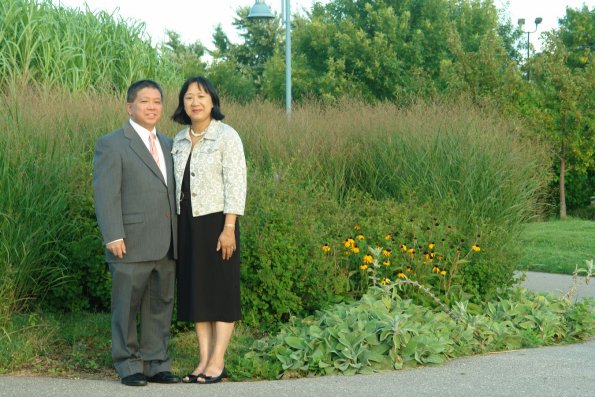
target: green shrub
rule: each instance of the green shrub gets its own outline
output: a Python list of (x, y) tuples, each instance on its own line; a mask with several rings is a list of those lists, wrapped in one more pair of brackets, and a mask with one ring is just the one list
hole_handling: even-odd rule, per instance
[(327, 226), (333, 222), (333, 218), (339, 210), (338, 206), (325, 192), (303, 184), (291, 173), (281, 172), (277, 174), (263, 173), (253, 169), (249, 173), (249, 187), (246, 214), (241, 220), (241, 270), (242, 304), (245, 323), (273, 327), (288, 320), (290, 316), (310, 313), (331, 300), (333, 296), (345, 292), (344, 280), (337, 276), (337, 269), (323, 259), (322, 251), (314, 249), (328, 234)]
[(451, 312), (436, 310), (401, 299), (399, 289), (393, 285), (372, 288), (357, 302), (338, 304), (301, 320), (295, 318), (276, 335), (255, 341), (246, 357), (262, 367), (262, 362), (276, 362), (281, 364), (280, 376), (371, 373), (379, 370), (440, 363), (450, 358), (492, 351), (514, 349), (587, 339), (594, 334), (595, 316), (592, 309), (593, 304), (587, 301), (576, 303), (549, 295), (534, 294), (522, 289), (510, 290), (497, 300), (479, 305), (464, 301), (457, 303)]
[[(70, 238), (60, 242), (61, 250), (65, 258), (63, 262), (65, 276), (67, 276), (66, 282), (58, 288), (53, 288), (49, 290), (43, 300), (44, 307), (52, 310), (69, 311), (89, 310), (94, 311), (109, 311), (111, 303), (111, 276), (105, 260), (104, 249), (95, 217), (91, 194), (79, 197), (79, 201), (72, 205), (71, 211), (72, 217), (71, 223), (73, 227)], [(87, 189), (86, 193), (90, 193)]]

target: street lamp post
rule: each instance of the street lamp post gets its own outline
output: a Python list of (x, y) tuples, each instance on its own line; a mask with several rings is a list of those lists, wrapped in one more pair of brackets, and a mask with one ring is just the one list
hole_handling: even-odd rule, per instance
[[(528, 82), (530, 79), (530, 70), (529, 66), (530, 50), (530, 34), (536, 32), (538, 28), (538, 25), (542, 22), (542, 18), (541, 17), (537, 17), (534, 21), (535, 25), (535, 29), (532, 31), (522, 31), (527, 34), (527, 55), (526, 59), (527, 77)], [(518, 20), (518, 24), (521, 29), (522, 29), (525, 24), (525, 19), (523, 18), (519, 18)]]
[[(285, 60), (286, 68), (286, 113), (291, 113), (292, 92), (291, 83), (291, 37), (290, 6), (290, 0), (282, 0), (282, 21), (285, 26), (286, 46)], [(260, 19), (267, 19), (274, 18), (274, 16), (270, 9), (264, 2), (264, 0), (256, 0), (249, 13), (247, 18)]]

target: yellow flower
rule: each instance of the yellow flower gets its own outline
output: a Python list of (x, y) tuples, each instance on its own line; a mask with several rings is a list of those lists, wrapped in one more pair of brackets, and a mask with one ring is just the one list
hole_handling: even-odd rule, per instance
[(323, 252), (328, 253), (331, 249), (329, 245), (328, 244), (324, 244), (321, 248), (322, 248)]
[(373, 261), (373, 259), (372, 255), (366, 254), (368, 255), (364, 255), (363, 260), (364, 263), (367, 264), (371, 264)]
[(383, 265), (387, 267), (391, 265), (391, 264), (390, 260), (387, 260), (383, 262)]
[(392, 240), (393, 236), (393, 234), (389, 233), (387, 234), (386, 234), (384, 238), (386, 238), (384, 239), (388, 241)]
[(356, 239), (359, 240), (364, 240), (365, 238), (366, 237), (362, 234), (358, 234), (357, 236), (356, 234)]
[(407, 251), (407, 246), (405, 244), (401, 244), (399, 248), (400, 248), (401, 252), (403, 252), (403, 253)]
[(406, 251), (409, 252), (411, 254), (415, 254), (415, 250), (414, 248), (410, 248)]
[(359, 247), (357, 245), (353, 245), (355, 246), (352, 246), (351, 251), (356, 254), (358, 254), (360, 251)]
[(390, 283), (390, 280), (387, 278), (382, 278), (381, 280), (381, 284), (384, 285), (388, 285), (386, 284)]
[(406, 275), (401, 271), (400, 270), (397, 274), (397, 277), (400, 278), (406, 278)]
[(355, 230), (361, 230), (361, 226), (357, 225), (356, 225), (352, 228)]
[(355, 243), (354, 239), (350, 238), (347, 238), (343, 243), (346, 248), (352, 248), (355, 244)]
[(436, 243), (432, 242), (428, 244), (428, 248), (431, 250), (433, 250), (435, 246), (435, 244)]
[(479, 245), (477, 244), (476, 244), (472, 246), (471, 249), (476, 252), (480, 251), (481, 249)]
[(411, 266), (407, 266), (406, 271), (407, 273), (411, 273), (413, 270)]
[(435, 265), (432, 269), (433, 274), (434, 273), (438, 273), (440, 272), (440, 268), (436, 266)]
[(361, 266), (360, 264), (360, 268), (362, 271), (366, 271), (364, 270), (368, 269), (368, 265), (364, 264), (362, 264)]
[(443, 276), (445, 276), (447, 272), (445, 271), (447, 270), (443, 270), (439, 273)]
[(384, 249), (382, 252), (385, 257), (390, 257), (392, 253), (392, 250), (390, 249)]

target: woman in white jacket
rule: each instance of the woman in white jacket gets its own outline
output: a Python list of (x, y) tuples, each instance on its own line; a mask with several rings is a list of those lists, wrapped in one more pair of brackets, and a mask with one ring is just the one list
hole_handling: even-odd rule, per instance
[(238, 217), (244, 213), (246, 193), (246, 165), (242, 142), (237, 132), (231, 127), (221, 121), (224, 117), (220, 109), (219, 96), (211, 84), (205, 77), (194, 77), (187, 80), (180, 89), (178, 106), (172, 117), (174, 121), (187, 126), (175, 136), (172, 150), (176, 188), (179, 236), (177, 273), (178, 287), (178, 320), (194, 322), (200, 350), (200, 358), (196, 369), (181, 380), (187, 383), (215, 384), (227, 376), (224, 361), (224, 356), (232, 334), (235, 321), (241, 320), (240, 293), (240, 241)]

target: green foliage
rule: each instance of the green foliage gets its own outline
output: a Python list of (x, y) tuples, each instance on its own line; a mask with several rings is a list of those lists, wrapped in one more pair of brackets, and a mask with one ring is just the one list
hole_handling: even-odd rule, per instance
[(556, 182), (559, 187), (560, 207), (560, 217), (566, 217), (565, 182), (566, 173), (574, 173), (575, 177), (570, 180), (578, 181), (587, 174), (592, 174), (595, 167), (595, 97), (593, 86), (595, 79), (595, 69), (592, 44), (593, 40), (593, 20), (595, 16), (595, 10), (585, 6), (580, 10), (567, 9), (565, 18), (561, 20), (560, 28), (546, 34), (545, 50), (529, 65), (533, 84), (527, 92), (521, 111), (525, 113), (528, 120), (544, 139), (548, 141), (559, 164), (558, 168), (559, 178)]
[(332, 213), (340, 209), (329, 195), (308, 185), (300, 185), (294, 174), (283, 171), (274, 174), (251, 169), (249, 173), (250, 190), (246, 214), (242, 219), (242, 237), (241, 244), (242, 258), (241, 277), (243, 317), (247, 324), (274, 327), (288, 320), (291, 315), (304, 315), (312, 312), (332, 299), (334, 295), (342, 293), (342, 281), (333, 265), (323, 260), (322, 253), (312, 248), (320, 245), (320, 241), (329, 235), (325, 225), (333, 222)]
[(113, 115), (109, 97), (99, 100), (104, 106), (105, 114), (88, 113), (89, 105), (99, 99), (92, 96), (72, 95), (64, 92), (31, 89), (1, 97), (2, 105), (6, 111), (0, 119), (0, 129), (5, 132), (0, 135), (0, 182), (3, 194), (0, 198), (0, 275), (1, 312), (18, 312), (41, 304), (51, 308), (72, 310), (93, 308), (104, 309), (109, 308), (109, 285), (91, 199), (91, 168), (92, 131)]
[[(408, 219), (440, 219), (458, 229), (465, 240), (472, 241), (481, 229), (483, 251), (473, 266), (463, 266), (459, 272), (469, 293), (486, 297), (511, 281), (518, 248), (515, 238), (519, 225), (535, 213), (539, 189), (546, 181), (540, 170), (544, 160), (540, 147), (513, 135), (517, 130), (493, 114), (474, 108), (467, 102), (447, 105), (418, 105), (402, 110), (388, 104), (373, 106), (351, 100), (334, 107), (307, 106), (296, 107), (289, 121), (284, 111), (265, 101), (244, 105), (233, 102), (223, 109), (229, 121), (242, 135), (250, 168), (248, 206), (242, 221), (242, 272), (243, 304), (246, 322), (274, 328), (292, 315), (306, 315), (334, 300), (345, 299), (349, 286), (349, 270), (341, 263), (325, 258), (320, 246), (342, 240), (355, 224), (362, 226), (371, 241), (381, 241), (386, 233), (404, 229)], [(30, 197), (26, 183), (33, 182), (42, 199), (64, 197), (58, 204), (39, 204), (32, 213), (45, 215), (42, 222), (19, 223), (28, 247), (41, 247), (28, 257), (17, 257), (11, 252), (3, 258), (6, 268), (22, 273), (22, 280), (60, 281), (56, 289), (42, 283), (38, 289), (17, 293), (10, 289), (17, 285), (7, 277), (5, 302), (19, 303), (23, 297), (57, 310), (107, 309), (109, 305), (110, 278), (103, 257), (91, 199), (91, 161), (96, 137), (118, 127), (122, 120), (112, 115), (121, 113), (124, 119), (123, 105), (117, 98), (100, 94), (73, 95), (62, 92), (38, 90), (28, 95), (16, 95), (16, 90), (3, 98), (7, 112), (0, 127), (9, 132), (3, 156), (15, 162), (6, 163), (4, 183), (17, 179), (9, 189), (21, 189), (18, 193), (2, 196), (11, 203), (0, 209), (1, 214), (23, 215), (22, 196)], [(180, 128), (165, 118), (160, 129), (173, 132)], [(3, 235), (10, 236), (20, 229), (6, 223)], [(21, 162), (18, 171), (37, 176), (25, 178), (11, 169)], [(16, 236), (3, 243), (17, 245), (24, 238)], [(101, 111), (87, 112), (97, 101), (103, 104)], [(47, 173), (55, 173), (56, 182), (46, 185)], [(173, 107), (176, 97), (166, 95), (167, 104)], [(32, 108), (44, 109), (34, 114), (23, 110)], [(30, 135), (36, 137), (34, 145), (28, 144)], [(53, 149), (34, 146), (43, 142)], [(27, 263), (29, 267), (14, 264)]]
[(168, 41), (161, 46), (161, 57), (168, 60), (175, 69), (172, 73), (181, 81), (193, 76), (204, 75), (206, 68), (206, 64), (200, 60), (205, 54), (206, 50), (203, 45), (199, 42), (190, 45), (186, 45), (181, 42), (180, 35), (173, 31), (167, 30)]
[(277, 335), (255, 341), (247, 357), (255, 362), (269, 361), (280, 362), (282, 369), (278, 376), (342, 374), (368, 373), (380, 370), (441, 363), (449, 358), (491, 351), (516, 349), (586, 339), (593, 335), (595, 320), (591, 302), (575, 303), (548, 295), (538, 295), (519, 289), (510, 290), (508, 295), (482, 305), (475, 305), (462, 301), (453, 310), (456, 320), (443, 312), (435, 311), (400, 298), (398, 289), (393, 286), (373, 287), (357, 302), (339, 304), (301, 320), (295, 319), (289, 324), (285, 325)]
[(586, 68), (588, 63), (592, 63), (592, 51), (594, 51), (595, 25), (595, 8), (591, 6), (591, 10), (585, 3), (581, 8), (577, 9), (567, 8), (565, 17), (560, 22), (561, 27), (558, 34), (565, 47), (571, 51), (568, 60), (568, 65), (573, 68)]
[[(293, 29), (295, 55), (295, 97), (299, 100), (313, 96), (324, 101), (335, 101), (346, 95), (364, 98), (368, 100), (386, 100), (408, 103), (414, 98), (467, 93), (477, 100), (485, 96), (504, 98), (514, 95), (520, 75), (509, 58), (510, 44), (506, 48), (499, 32), (498, 15), (493, 3), (469, 0), (451, 1), (379, 1), (375, 2), (336, 0), (324, 5), (314, 5), (307, 20), (298, 18)], [(278, 86), (269, 86), (265, 93), (270, 99), (279, 94)], [(275, 76), (280, 76), (282, 63), (274, 62)], [(268, 81), (273, 80), (272, 69), (268, 69)]]
[[(345, 238), (334, 251), (328, 244), (322, 247), (327, 253), (345, 267), (350, 279), (351, 294), (358, 298), (372, 286), (389, 285), (402, 280), (414, 281), (428, 288), (447, 302), (460, 299), (467, 288), (465, 281), (461, 276), (461, 270), (465, 267), (474, 267), (481, 248), (479, 244), (480, 234), (469, 237), (462, 234), (447, 221), (430, 216), (426, 208), (418, 218), (409, 213), (410, 219), (403, 222), (389, 216), (391, 229), (386, 230), (382, 239), (366, 236), (366, 230), (357, 225), (352, 235)], [(421, 303), (428, 302), (427, 296), (412, 284), (398, 285), (402, 297), (410, 298)]]
[[(57, 288), (65, 282), (63, 261), (64, 257), (60, 249), (61, 239), (71, 233), (72, 225), (64, 221), (70, 205), (68, 183), (74, 179), (73, 166), (76, 162), (76, 156), (63, 153), (54, 136), (31, 125), (31, 115), (26, 115), (18, 102), (12, 103), (7, 102), (2, 104), (6, 111), (0, 121), (0, 128), (3, 132), (0, 136), (0, 189), (3, 193), (0, 197), (0, 310), (0, 321), (7, 321), (6, 315), (29, 307), (50, 288)], [(38, 120), (44, 117), (41, 112), (35, 116)]]
[(15, 81), (25, 84), (32, 82), (44, 84), (55, 87), (67, 88), (73, 91), (105, 89), (115, 91), (125, 90), (132, 81), (142, 78), (158, 78), (163, 81), (171, 81), (174, 69), (170, 63), (163, 62), (145, 34), (144, 24), (134, 21), (126, 21), (105, 12), (92, 13), (88, 8), (84, 11), (54, 6), (50, 0), (39, 1), (31, 0), (2, 0), (0, 7), (0, 87)]
[(238, 73), (238, 70), (242, 70), (240, 65), (235, 65), (229, 62), (215, 62), (209, 66), (208, 77), (211, 82), (218, 87), (218, 91), (221, 96), (240, 103), (248, 103), (256, 98), (256, 88), (254, 80), (242, 73)]
[[(263, 72), (266, 64), (274, 53), (277, 45), (281, 42), (282, 34), (278, 18), (264, 21), (247, 18), (249, 11), (249, 6), (237, 8), (237, 17), (233, 23), (240, 35), (244, 39), (244, 43), (239, 45), (231, 43), (223, 31), (218, 27), (212, 38), (217, 49), (212, 53), (215, 60), (215, 74), (220, 74), (222, 70), (233, 70), (232, 75), (237, 82), (238, 78), (244, 87), (248, 81), (253, 84), (253, 88), (258, 93), (263, 82)], [(237, 96), (232, 84), (226, 84), (224, 79), (219, 78), (218, 82), (224, 87), (226, 92), (234, 99), (241, 101), (245, 100), (245, 89), (238, 92), (243, 95)]]
[(73, 203), (70, 211), (72, 216), (71, 223), (74, 227), (70, 239), (60, 242), (61, 251), (66, 258), (63, 262), (65, 283), (58, 288), (49, 289), (43, 299), (44, 306), (51, 310), (68, 311), (90, 310), (95, 311), (108, 311), (110, 307), (111, 285), (111, 277), (105, 262), (104, 248), (98, 231), (92, 199), (92, 192), (85, 188), (86, 195), (79, 198), (79, 203)]

